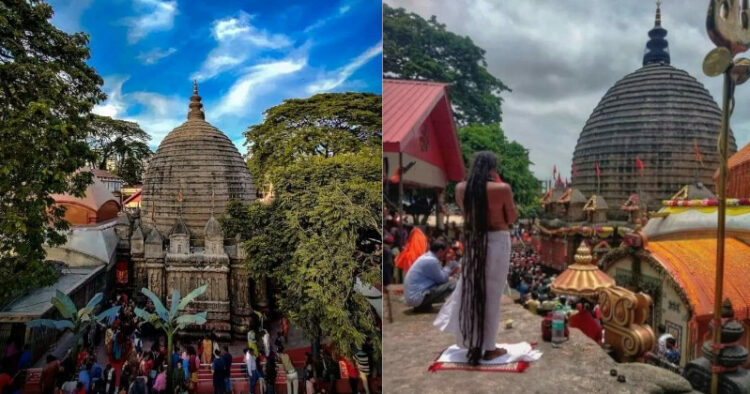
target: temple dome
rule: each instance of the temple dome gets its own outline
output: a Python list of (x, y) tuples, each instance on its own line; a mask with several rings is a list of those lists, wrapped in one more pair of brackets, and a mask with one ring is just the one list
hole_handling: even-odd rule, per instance
[(194, 84), (194, 90), (190, 102), (187, 121), (173, 130), (164, 138), (150, 162), (143, 182), (141, 212), (143, 224), (149, 228), (155, 227), (166, 236), (177, 223), (180, 216), (192, 236), (203, 239), (205, 225), (214, 212), (222, 214), (229, 199), (236, 199), (248, 203), (255, 199), (255, 189), (246, 164), (234, 145), (225, 134), (204, 120), (201, 99)]
[[(632, 193), (640, 193), (651, 209), (659, 209), (661, 200), (667, 199), (682, 186), (699, 181), (713, 189), (712, 176), (718, 165), (717, 141), (721, 123), (721, 111), (705, 87), (686, 72), (671, 66), (665, 39), (666, 30), (661, 27), (659, 11), (643, 61), (643, 67), (624, 77), (606, 92), (583, 127), (573, 155), (573, 164), (578, 172), (572, 184), (587, 195), (599, 194), (617, 207), (626, 201)], [(640, 175), (635, 165), (636, 156), (644, 163), (644, 176)], [(600, 192), (597, 192), (596, 162), (601, 167)], [(736, 151), (736, 143), (730, 130), (729, 140), (730, 154)], [(694, 149), (696, 144), (703, 163), (701, 167)]]

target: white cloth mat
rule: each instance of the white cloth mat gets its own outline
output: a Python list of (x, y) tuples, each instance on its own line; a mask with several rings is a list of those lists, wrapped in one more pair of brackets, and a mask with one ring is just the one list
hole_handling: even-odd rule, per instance
[[(480, 364), (485, 365), (498, 365), (521, 361), (525, 361), (529, 362), (538, 360), (544, 354), (538, 350), (533, 349), (529, 343), (525, 342), (514, 344), (495, 344), (499, 348), (503, 348), (507, 350), (506, 354), (491, 360), (480, 360)], [(456, 345), (452, 345), (445, 350), (438, 359), (437, 362), (466, 363), (468, 350), (460, 348)]]

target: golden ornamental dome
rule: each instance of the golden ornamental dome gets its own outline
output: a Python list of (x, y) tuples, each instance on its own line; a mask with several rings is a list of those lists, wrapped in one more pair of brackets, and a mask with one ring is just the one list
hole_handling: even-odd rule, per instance
[(594, 296), (602, 289), (614, 286), (616, 282), (593, 263), (593, 257), (590, 249), (585, 242), (581, 242), (574, 257), (575, 263), (570, 266), (555, 279), (551, 285), (551, 290), (557, 294), (562, 294), (585, 297), (590, 297)]

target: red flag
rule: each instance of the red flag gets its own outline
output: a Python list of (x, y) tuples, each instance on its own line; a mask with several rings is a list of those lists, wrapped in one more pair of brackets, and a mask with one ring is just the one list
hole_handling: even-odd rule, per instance
[(562, 187), (563, 185), (561, 177), (559, 173), (557, 175), (556, 186), (558, 187)]
[(598, 162), (595, 162), (595, 170), (597, 178), (598, 179), (599, 179), (601, 174), (601, 170)]
[(391, 182), (394, 183), (398, 183), (400, 182), (402, 167), (399, 167), (396, 172), (390, 179)]
[(574, 180), (577, 176), (577, 165), (574, 163), (573, 162), (572, 169), (572, 177)]
[(702, 156), (699, 149), (697, 142), (697, 139), (694, 139), (694, 148), (693, 146), (695, 156), (697, 161), (701, 163), (701, 165), (703, 165)]
[(635, 161), (635, 165), (638, 170), (639, 168), (640, 175), (643, 176), (644, 176), (644, 165), (640, 158), (637, 156), (636, 155)]

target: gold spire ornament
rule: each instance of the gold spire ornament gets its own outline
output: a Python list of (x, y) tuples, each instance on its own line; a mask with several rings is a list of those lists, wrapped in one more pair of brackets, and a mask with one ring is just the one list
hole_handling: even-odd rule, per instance
[(553, 281), (550, 287), (554, 293), (584, 297), (596, 297), (600, 290), (615, 286), (615, 281), (594, 264), (591, 250), (585, 242), (581, 242), (574, 257), (575, 263), (570, 266)]

